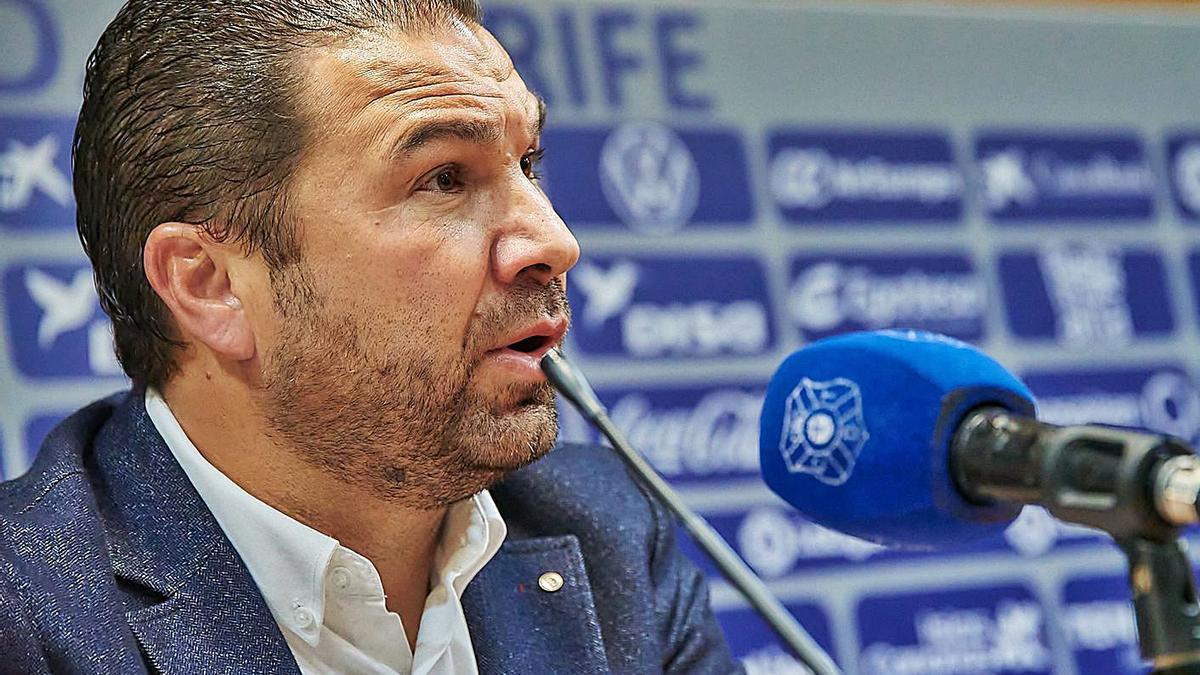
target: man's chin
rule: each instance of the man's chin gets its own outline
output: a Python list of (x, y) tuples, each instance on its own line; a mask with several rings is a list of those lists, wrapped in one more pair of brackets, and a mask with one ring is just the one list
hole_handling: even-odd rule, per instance
[(499, 417), (507, 417), (526, 414), (530, 409), (543, 405), (553, 405), (555, 398), (553, 387), (546, 382), (510, 382), (496, 384), (480, 383), (468, 392), (468, 396), (486, 408), (490, 414)]
[(460, 445), (459, 450), (471, 465), (478, 470), (502, 474), (524, 467), (548, 453), (557, 439), (557, 411), (552, 398), (548, 401), (536, 399), (516, 403), (500, 414), (488, 413), (481, 416), (487, 419), (465, 420), (460, 430)]

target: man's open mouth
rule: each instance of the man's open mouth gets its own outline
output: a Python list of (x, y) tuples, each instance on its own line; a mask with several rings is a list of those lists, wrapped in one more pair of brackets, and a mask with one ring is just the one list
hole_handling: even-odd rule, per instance
[(531, 353), (537, 351), (550, 342), (550, 337), (542, 335), (534, 335), (507, 346), (507, 348), (516, 351), (524, 353)]
[(515, 331), (501, 340), (502, 346), (495, 348), (492, 352), (508, 351), (531, 355), (539, 358), (552, 348), (558, 345), (567, 329), (567, 322), (565, 318), (542, 318)]

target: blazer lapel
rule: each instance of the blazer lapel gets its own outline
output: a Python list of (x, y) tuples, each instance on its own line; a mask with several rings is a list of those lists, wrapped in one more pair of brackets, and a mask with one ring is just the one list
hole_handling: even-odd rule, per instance
[[(609, 672), (602, 636), (578, 540), (572, 535), (508, 541), (468, 586), (464, 593), (463, 603), (480, 673), (551, 673), (596, 674)], [(562, 580), (561, 588), (555, 588), (555, 572)]]
[(169, 675), (192, 673), (266, 674), (285, 673), (301, 675), (277, 626), (258, 593), (246, 593), (244, 573), (230, 573), (242, 563), (221, 553), (214, 553), (191, 580), (164, 602), (144, 609), (127, 612), (126, 617), (152, 671)]
[(190, 673), (287, 674), (300, 675), (289, 648), (246, 567), (168, 449), (144, 409), (144, 392), (133, 390), (95, 440), (95, 452), (98, 505), (105, 524), (114, 571), (128, 598), (126, 618), (152, 671), (171, 675)]

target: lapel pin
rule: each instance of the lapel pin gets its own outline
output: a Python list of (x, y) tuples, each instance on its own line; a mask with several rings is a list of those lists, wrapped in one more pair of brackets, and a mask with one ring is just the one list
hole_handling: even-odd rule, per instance
[(564, 584), (564, 579), (562, 575), (557, 572), (551, 571), (541, 574), (538, 580), (538, 585), (541, 590), (552, 593), (556, 592), (562, 588)]

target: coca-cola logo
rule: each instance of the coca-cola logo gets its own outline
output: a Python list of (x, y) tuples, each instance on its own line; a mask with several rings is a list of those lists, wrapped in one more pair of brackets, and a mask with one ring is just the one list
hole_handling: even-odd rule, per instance
[(764, 394), (734, 389), (717, 389), (705, 393), (691, 406), (656, 407), (646, 394), (632, 393), (621, 396), (610, 407), (610, 415), (617, 427), (623, 430), (632, 445), (645, 455), (657, 470), (669, 476), (703, 477), (720, 474), (743, 473), (758, 473), (758, 420)]

